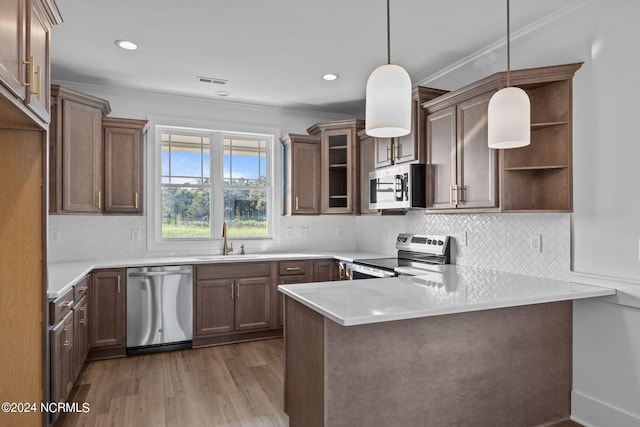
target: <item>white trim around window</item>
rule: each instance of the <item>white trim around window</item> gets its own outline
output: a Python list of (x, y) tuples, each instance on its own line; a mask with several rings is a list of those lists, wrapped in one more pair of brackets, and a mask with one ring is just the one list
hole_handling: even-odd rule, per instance
[[(225, 134), (259, 136), (268, 139), (267, 164), (270, 183), (267, 197), (268, 237), (229, 237), (238, 251), (241, 243), (251, 251), (261, 251), (279, 245), (279, 232), (282, 198), (281, 192), (282, 176), (276, 172), (282, 169), (281, 150), (277, 137), (280, 133), (280, 129), (233, 123), (204, 123), (192, 120), (180, 120), (164, 117), (149, 117), (150, 127), (147, 137), (146, 207), (147, 225), (147, 247), (149, 252), (162, 252), (169, 255), (190, 254), (214, 254), (222, 252), (222, 240), (221, 235), (223, 219), (220, 212), (212, 212), (210, 221), (211, 237), (180, 239), (176, 238), (164, 239), (160, 236), (161, 224), (161, 154), (160, 129), (177, 129), (212, 134), (212, 139), (210, 156), (211, 160), (211, 179), (217, 183), (212, 186), (211, 201), (214, 210), (224, 205), (223, 170), (222, 164), (223, 154), (223, 138)], [(214, 167), (215, 161), (220, 162)]]

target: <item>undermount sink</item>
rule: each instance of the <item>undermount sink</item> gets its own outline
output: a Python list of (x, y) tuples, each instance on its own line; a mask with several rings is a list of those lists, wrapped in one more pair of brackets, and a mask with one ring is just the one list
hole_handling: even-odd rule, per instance
[(205, 256), (195, 257), (195, 259), (204, 261), (215, 260), (231, 260), (248, 259), (252, 259), (260, 257), (259, 255), (212, 255), (210, 256)]

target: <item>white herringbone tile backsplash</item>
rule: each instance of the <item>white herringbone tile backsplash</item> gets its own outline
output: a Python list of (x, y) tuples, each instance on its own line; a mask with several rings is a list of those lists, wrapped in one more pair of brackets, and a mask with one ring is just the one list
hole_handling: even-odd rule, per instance
[[(395, 237), (401, 232), (451, 235), (453, 239), (451, 250), (452, 262), (457, 264), (543, 277), (567, 280), (570, 274), (570, 214), (486, 214), (426, 215), (421, 211), (410, 211), (405, 216), (391, 217), (357, 217), (357, 248), (382, 247), (387, 254), (395, 254)], [(530, 248), (530, 235), (540, 235), (542, 240), (542, 252), (532, 252)], [(376, 230), (375, 234), (366, 230)]]

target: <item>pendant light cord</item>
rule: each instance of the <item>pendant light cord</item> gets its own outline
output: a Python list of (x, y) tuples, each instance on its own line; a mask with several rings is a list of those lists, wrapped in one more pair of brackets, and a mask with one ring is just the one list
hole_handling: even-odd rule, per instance
[(507, 87), (511, 87), (510, 80), (510, 2), (511, 1), (507, 0)]
[(387, 0), (387, 51), (387, 63), (391, 65), (390, 58), (390, 0)]

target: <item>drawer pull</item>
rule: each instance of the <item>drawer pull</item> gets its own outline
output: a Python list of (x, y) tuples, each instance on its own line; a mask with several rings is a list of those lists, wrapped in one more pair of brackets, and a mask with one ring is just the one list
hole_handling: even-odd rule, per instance
[(79, 287), (78, 290), (81, 292), (85, 292), (89, 289), (88, 288), (87, 286), (81, 286), (83, 287)]
[(70, 301), (65, 302), (60, 305), (63, 307), (68, 307), (66, 308), (73, 306), (74, 304), (74, 300), (70, 300)]
[(286, 271), (297, 271), (301, 270), (301, 267), (288, 267), (287, 266)]

